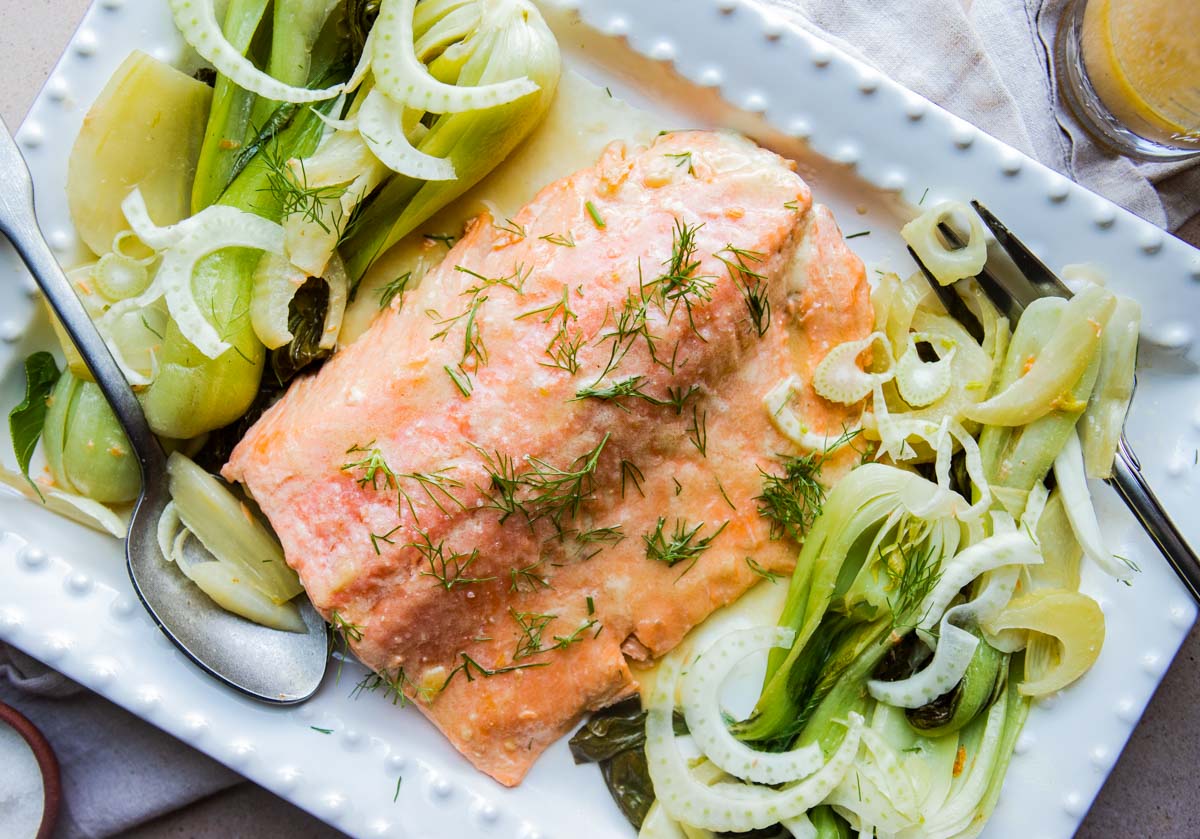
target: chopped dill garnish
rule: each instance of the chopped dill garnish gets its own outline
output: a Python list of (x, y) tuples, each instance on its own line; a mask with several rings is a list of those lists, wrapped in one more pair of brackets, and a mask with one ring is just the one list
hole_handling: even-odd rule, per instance
[(641, 383), (644, 377), (638, 374), (601, 386), (597, 383), (578, 389), (573, 401), (592, 398), (604, 401), (612, 401), (625, 412), (629, 409), (618, 400), (625, 398), (637, 398), (655, 406), (673, 407), (676, 415), (680, 415), (687, 400), (699, 391), (699, 386), (693, 383), (686, 391), (681, 387), (668, 387), (666, 399), (656, 397), (643, 390)]
[(847, 240), (866, 236), (870, 235), (871, 231), (866, 230), (847, 235), (844, 238)]
[(401, 785), (403, 780), (403, 776), (399, 776), (397, 779), (395, 790), (393, 798), (393, 803), (396, 803), (401, 789)]
[(319, 733), (328, 735), (333, 733), (333, 729), (322, 728), (315, 726), (310, 726), (310, 729)]
[(751, 557), (747, 556), (745, 561), (749, 569), (757, 575), (769, 581), (774, 584), (784, 576), (766, 568)]
[(449, 234), (434, 234), (426, 233), (422, 235), (427, 241), (441, 243), (448, 249), (452, 248), (456, 240), (456, 236)]
[(463, 586), (495, 580), (495, 576), (483, 577), (466, 576), (468, 569), (479, 557), (479, 548), (474, 548), (468, 553), (462, 553), (446, 547), (444, 540), (434, 544), (427, 533), (421, 533), (421, 542), (409, 543), (408, 547), (415, 548), (429, 564), (429, 571), (422, 570), (419, 575), (433, 577), (441, 587), (450, 592), (455, 586)]
[(930, 187), (926, 187), (921, 196), (917, 204), (922, 206), (929, 192)]
[(543, 646), (543, 635), (550, 623), (557, 619), (557, 615), (515, 611), (510, 608), (510, 614), (517, 623), (521, 631), (512, 658), (514, 662), (538, 654), (566, 648), (582, 640), (583, 633), (596, 625), (596, 620), (589, 620), (580, 624), (576, 630), (567, 636), (553, 635), (554, 643), (548, 646)]
[(511, 273), (502, 277), (488, 277), (473, 270), (460, 265), (455, 266), (456, 271), (470, 276), (480, 281), (481, 285), (470, 287), (461, 293), (475, 297), (486, 288), (498, 285), (508, 288), (519, 295), (524, 295), (524, 285), (532, 272), (532, 268), (526, 268), (524, 263), (516, 264)]
[(525, 227), (517, 223), (511, 219), (505, 219), (504, 224), (494, 224), (495, 229), (509, 234), (518, 238), (524, 239), (527, 235)]
[(160, 340), (165, 340), (164, 336), (158, 331), (151, 327), (144, 314), (139, 317), (144, 328)]
[(449, 467), (430, 472), (398, 473), (393, 474), (400, 497), (404, 499), (415, 522), (419, 523), (419, 518), (412, 498), (405, 489), (401, 481), (408, 480), (416, 483), (434, 505), (444, 514), (449, 514), (442, 502), (448, 500), (461, 509), (465, 509), (464, 504), (450, 491), (464, 486), (461, 482), (446, 475), (455, 467)]
[(732, 509), (736, 511), (737, 509), (736, 505), (731, 501), (719, 478), (714, 475), (714, 479), (721, 495), (724, 500), (730, 507)]
[(537, 315), (544, 315), (541, 319), (543, 323), (548, 323), (557, 318), (561, 318), (560, 326), (545, 349), (545, 354), (550, 357), (551, 362), (539, 362), (540, 366), (553, 367), (565, 370), (573, 375), (579, 370), (578, 354), (586, 340), (581, 330), (572, 331), (569, 327), (571, 320), (578, 320), (575, 312), (571, 310), (569, 302), (569, 287), (564, 284), (561, 297), (549, 304), (520, 314), (515, 319), (520, 320)]
[[(600, 334), (596, 343), (600, 344), (612, 340), (609, 358), (604, 368), (596, 378), (597, 384), (617, 367), (636, 341), (639, 336), (644, 338), (652, 357), (655, 356), (655, 342), (657, 338), (650, 332), (647, 320), (647, 302), (643, 294), (636, 294), (629, 290), (622, 304), (620, 312), (613, 319), (613, 327), (608, 331)], [(604, 324), (608, 323), (613, 310), (611, 305), (606, 313)]]
[(700, 412), (697, 403), (693, 403), (692, 422), (688, 429), (688, 439), (700, 453), (702, 457), (706, 457), (707, 439), (707, 432), (706, 423), (707, 411)]
[(407, 676), (404, 667), (399, 667), (393, 676), (388, 676), (386, 671), (379, 673), (373, 672), (366, 675), (355, 687), (349, 698), (356, 699), (363, 693), (383, 690), (385, 696), (390, 698), (393, 704), (404, 708), (411, 700), (411, 696), (406, 692), (406, 688), (425, 702), (431, 701), (433, 692), (429, 687), (418, 685)]
[(675, 495), (678, 496), (682, 493), (683, 489), (682, 485), (675, 476), (672, 476), (672, 480), (674, 484), (675, 488)]
[(545, 354), (552, 360), (548, 362), (539, 362), (539, 366), (552, 367), (561, 369), (573, 375), (580, 369), (578, 354), (587, 339), (580, 330), (572, 332), (564, 322), (559, 328), (545, 349)]
[[(761, 263), (764, 257), (760, 252), (737, 248), (730, 244), (721, 251), (713, 255), (725, 263), (743, 298), (753, 326), (758, 336), (762, 337), (770, 327), (771, 311), (765, 275), (749, 267), (749, 263)], [(723, 253), (730, 253), (729, 257), (720, 256)]]
[(515, 513), (521, 513), (530, 524), (540, 519), (549, 519), (561, 533), (564, 518), (572, 518), (577, 515), (582, 503), (595, 492), (594, 476), (600, 455), (611, 436), (607, 433), (594, 449), (579, 456), (566, 468), (556, 466), (540, 458), (526, 456), (522, 461), (528, 468), (518, 472), (517, 459), (499, 452), (489, 454), (481, 448), (475, 447), (483, 458), (485, 469), (490, 477), (490, 489), (480, 488), (490, 502), (489, 506), (501, 512), (501, 523)]
[(667, 153), (664, 156), (675, 160), (677, 169), (686, 165), (688, 174), (694, 176), (695, 174), (691, 150), (678, 153)]
[[(326, 233), (331, 233), (341, 220), (342, 210), (339, 200), (346, 191), (346, 186), (309, 187), (303, 159), (291, 161), (283, 159), (278, 142), (274, 139), (262, 146), (261, 157), (267, 169), (265, 186), (259, 190), (269, 193), (279, 207), (279, 214), (282, 219), (296, 216), (319, 227)], [(328, 210), (331, 217), (325, 218)]]
[(758, 514), (771, 521), (770, 538), (777, 539), (787, 537), (799, 542), (820, 511), (825, 499), (825, 487), (818, 481), (824, 457), (830, 452), (851, 441), (860, 433), (858, 429), (846, 431), (827, 446), (825, 452), (810, 452), (800, 455), (782, 455), (783, 474), (771, 474), (759, 468), (763, 481), (761, 494), (753, 500), (759, 502)]
[(797, 200), (791, 200), (783, 204), (783, 208), (793, 211), (799, 211), (799, 206)]
[(534, 572), (544, 563), (540, 560), (523, 567), (510, 569), (510, 582), (509, 592), (534, 592), (541, 589), (548, 589), (553, 587), (547, 578)]
[(632, 461), (626, 459), (622, 459), (620, 464), (621, 470), (621, 497), (625, 497), (626, 486), (627, 480), (631, 482), (640, 496), (644, 497), (641, 485), (645, 479), (644, 475), (638, 466)]
[(529, 668), (547, 666), (550, 662), (536, 662), (513, 665), (491, 669), (483, 667), (465, 652), (459, 652), (462, 663), (450, 671), (439, 690), (444, 690), (459, 672), (463, 673), (469, 683), (474, 681), (475, 676), (490, 677)]
[(383, 534), (369, 533), (373, 550), (377, 555), (381, 555), (380, 543), (391, 545), (395, 544), (391, 537), (401, 528), (401, 525), (397, 525)]
[(575, 312), (570, 308), (569, 297), (569, 287), (564, 284), (561, 296), (550, 303), (540, 307), (526, 311), (516, 316), (515, 320), (520, 320), (532, 317), (536, 315), (544, 315), (540, 320), (544, 323), (548, 323), (557, 318), (561, 318), (564, 323), (568, 321), (577, 319)]
[(592, 616), (595, 612), (594, 600), (592, 596), (588, 595), (586, 598), (587, 615)]
[(672, 234), (672, 251), (669, 259), (664, 262), (665, 272), (650, 284), (669, 323), (681, 302), (684, 306), (692, 329), (698, 335), (693, 318), (692, 306), (698, 301), (709, 302), (714, 284), (712, 277), (697, 273), (702, 262), (697, 257), (697, 234), (703, 224), (688, 225), (676, 217)]
[(402, 304), (404, 294), (411, 280), (411, 271), (408, 271), (389, 282), (380, 289), (379, 300), (379, 309), (387, 308), (394, 299), (399, 295)]
[(444, 365), (443, 369), (456, 387), (464, 397), (469, 398), (472, 394), (474, 385), (470, 378), (461, 368), (452, 368), (448, 365)]
[(334, 632), (338, 634), (344, 639), (357, 642), (363, 640), (363, 627), (347, 621), (340, 615), (338, 611), (334, 610), (330, 616), (330, 625)]
[(706, 526), (704, 521), (689, 529), (686, 520), (676, 519), (674, 530), (669, 536), (665, 533), (666, 517), (658, 517), (653, 533), (643, 535), (647, 558), (660, 562), (672, 567), (682, 562), (689, 563), (681, 575), (687, 573), (699, 558), (702, 553), (708, 549), (713, 541), (728, 525), (727, 520), (708, 536), (698, 539), (700, 531)]
[(512, 660), (516, 661), (543, 652), (542, 643), (542, 635), (549, 624), (558, 617), (553, 614), (545, 614), (516, 611), (510, 607), (509, 612), (520, 628), (521, 634), (517, 641)]
[(546, 651), (560, 649), (565, 649), (574, 643), (581, 641), (584, 633), (592, 627), (597, 625), (597, 621), (593, 620), (588, 620), (578, 626), (576, 630), (567, 636), (554, 635), (555, 644), (547, 648)]
[(912, 543), (919, 526), (916, 522), (909, 522), (891, 544), (879, 546), (879, 554), (892, 587), (893, 595), (887, 599), (892, 612), (893, 628), (898, 628), (903, 621), (919, 621), (923, 616), (913, 614), (941, 579), (938, 554), (932, 545), (922, 549)]
[(365, 488), (369, 484), (373, 490), (380, 490), (379, 483), (382, 479), (384, 489), (394, 489), (396, 485), (395, 481), (396, 475), (386, 461), (380, 449), (373, 446), (374, 440), (364, 446), (356, 444), (347, 449), (346, 455), (363, 455), (359, 459), (346, 462), (341, 465), (340, 470), (348, 472), (358, 469), (363, 469), (362, 475), (354, 480), (360, 488)]
[(576, 540), (581, 543), (594, 543), (617, 544), (625, 538), (621, 524), (590, 529), (581, 532), (576, 536)]
[(585, 202), (585, 208), (596, 226), (601, 229), (605, 229), (606, 223), (591, 200)]
[(539, 239), (555, 245), (566, 247), (576, 247), (572, 232), (568, 230), (565, 235), (556, 233), (548, 234), (538, 237)]

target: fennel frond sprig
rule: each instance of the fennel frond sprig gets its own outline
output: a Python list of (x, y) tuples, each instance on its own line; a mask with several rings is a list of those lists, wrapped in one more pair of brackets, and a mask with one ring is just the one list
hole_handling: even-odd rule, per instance
[[(724, 263), (744, 300), (751, 323), (757, 335), (762, 338), (770, 327), (771, 311), (765, 275), (750, 267), (750, 263), (762, 263), (763, 253), (739, 248), (730, 244), (714, 255)], [(724, 252), (730, 256), (721, 256)]]
[(529, 524), (547, 518), (562, 533), (564, 522), (575, 517), (583, 504), (596, 491), (595, 474), (600, 456), (610, 437), (606, 433), (601, 441), (591, 450), (574, 459), (569, 467), (558, 467), (541, 458), (527, 456), (520, 460), (497, 451), (490, 453), (480, 447), (475, 447), (483, 459), (485, 470), (489, 476), (489, 486), (479, 488), (488, 500), (488, 506), (499, 511), (501, 523), (519, 512)]
[(447, 591), (451, 591), (457, 586), (464, 586), (496, 580), (495, 576), (481, 577), (468, 576), (469, 567), (479, 559), (479, 552), (476, 547), (468, 553), (462, 553), (446, 547), (444, 539), (435, 545), (427, 533), (421, 532), (419, 542), (409, 543), (408, 547), (416, 549), (429, 566), (429, 571), (421, 570), (419, 575), (433, 577), (440, 586)]
[(888, 600), (892, 615), (892, 626), (893, 630), (912, 626), (924, 619), (924, 615), (915, 613), (941, 579), (940, 555), (931, 545), (923, 545), (913, 539), (907, 528), (901, 528), (894, 542), (879, 547), (880, 558), (888, 577), (892, 592)]
[(286, 219), (296, 216), (317, 226), (326, 233), (330, 233), (342, 223), (342, 209), (339, 200), (347, 190), (346, 185), (316, 186), (309, 186), (303, 159), (285, 160), (280, 152), (278, 143), (273, 140), (263, 146), (261, 157), (267, 169), (267, 183), (262, 191), (268, 192), (280, 207), (281, 218)]
[(364, 445), (353, 444), (346, 452), (347, 455), (361, 455), (357, 459), (347, 461), (340, 466), (340, 471), (347, 472), (362, 470), (360, 476), (354, 479), (360, 488), (370, 485), (372, 489), (379, 490), (381, 481), (383, 489), (396, 489), (396, 475), (387, 462), (381, 450), (373, 445), (374, 440)]
[(427, 703), (432, 701), (434, 691), (430, 688), (413, 682), (407, 675), (404, 668), (400, 666), (393, 675), (388, 675), (386, 671), (382, 673), (371, 672), (359, 682), (351, 693), (351, 699), (357, 699), (362, 693), (382, 690), (385, 696), (391, 699), (393, 705), (405, 706), (416, 697)]
[(510, 582), (509, 591), (513, 593), (523, 592), (530, 593), (540, 590), (553, 588), (547, 577), (537, 572), (540, 567), (545, 563), (540, 559), (530, 564), (519, 568), (510, 568)]
[(819, 479), (824, 459), (829, 453), (854, 440), (860, 432), (857, 428), (844, 431), (821, 452), (810, 452), (800, 455), (781, 455), (783, 470), (780, 475), (759, 469), (762, 480), (762, 493), (753, 499), (759, 503), (759, 514), (770, 521), (770, 538), (775, 540), (787, 537), (799, 542), (821, 511), (825, 501), (826, 489)]
[(542, 661), (517, 664), (494, 668), (487, 668), (480, 664), (465, 652), (459, 652), (461, 663), (449, 672), (439, 691), (444, 691), (457, 674), (463, 673), (468, 682), (472, 682), (477, 677), (490, 678), (499, 675), (525, 669), (548, 666), (549, 662)]
[(700, 557), (727, 526), (729, 522), (725, 521), (712, 533), (704, 537), (699, 537), (700, 531), (706, 526), (704, 521), (690, 528), (684, 519), (676, 519), (673, 531), (668, 535), (665, 530), (666, 524), (666, 517), (659, 517), (656, 522), (655, 530), (651, 533), (643, 535), (647, 558), (662, 563), (670, 567), (686, 562), (687, 566), (680, 575), (681, 577), (693, 567)]

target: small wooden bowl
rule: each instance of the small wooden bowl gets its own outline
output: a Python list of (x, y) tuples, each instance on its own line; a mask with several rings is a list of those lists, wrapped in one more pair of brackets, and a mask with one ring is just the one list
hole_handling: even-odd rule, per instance
[(61, 777), (57, 759), (49, 743), (39, 730), (26, 718), (10, 706), (0, 702), (0, 724), (6, 724), (15, 730), (27, 743), (34, 755), (42, 775), (44, 798), (42, 821), (35, 839), (50, 839), (58, 819), (62, 798)]

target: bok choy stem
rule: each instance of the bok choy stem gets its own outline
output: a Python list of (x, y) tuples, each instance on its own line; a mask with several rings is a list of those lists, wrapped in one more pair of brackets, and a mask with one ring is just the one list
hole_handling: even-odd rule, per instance
[[(251, 114), (257, 95), (242, 88), (221, 73), (215, 80), (212, 104), (192, 191), (191, 210), (194, 214), (215, 203), (232, 179), (239, 151), (252, 135)], [(230, 43), (244, 55), (248, 52), (268, 5), (268, 0), (231, 0), (226, 15), (223, 30)]]

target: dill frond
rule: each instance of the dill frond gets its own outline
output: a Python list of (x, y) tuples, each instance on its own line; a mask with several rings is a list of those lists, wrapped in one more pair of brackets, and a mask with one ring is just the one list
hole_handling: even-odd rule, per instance
[(420, 570), (420, 575), (434, 577), (438, 585), (450, 592), (455, 586), (463, 586), (495, 580), (495, 576), (483, 577), (467, 576), (468, 569), (479, 557), (478, 548), (474, 548), (468, 553), (462, 553), (446, 547), (444, 539), (435, 545), (427, 533), (422, 532), (420, 542), (410, 543), (406, 546), (416, 549), (429, 565), (429, 571)]
[(704, 538), (699, 538), (699, 532), (706, 526), (704, 521), (689, 529), (686, 521), (681, 519), (676, 520), (673, 532), (668, 536), (665, 531), (666, 517), (658, 517), (653, 533), (643, 535), (647, 558), (673, 567), (682, 562), (689, 563), (681, 575), (687, 573), (703, 553), (728, 525), (728, 521), (723, 522), (714, 532)]

